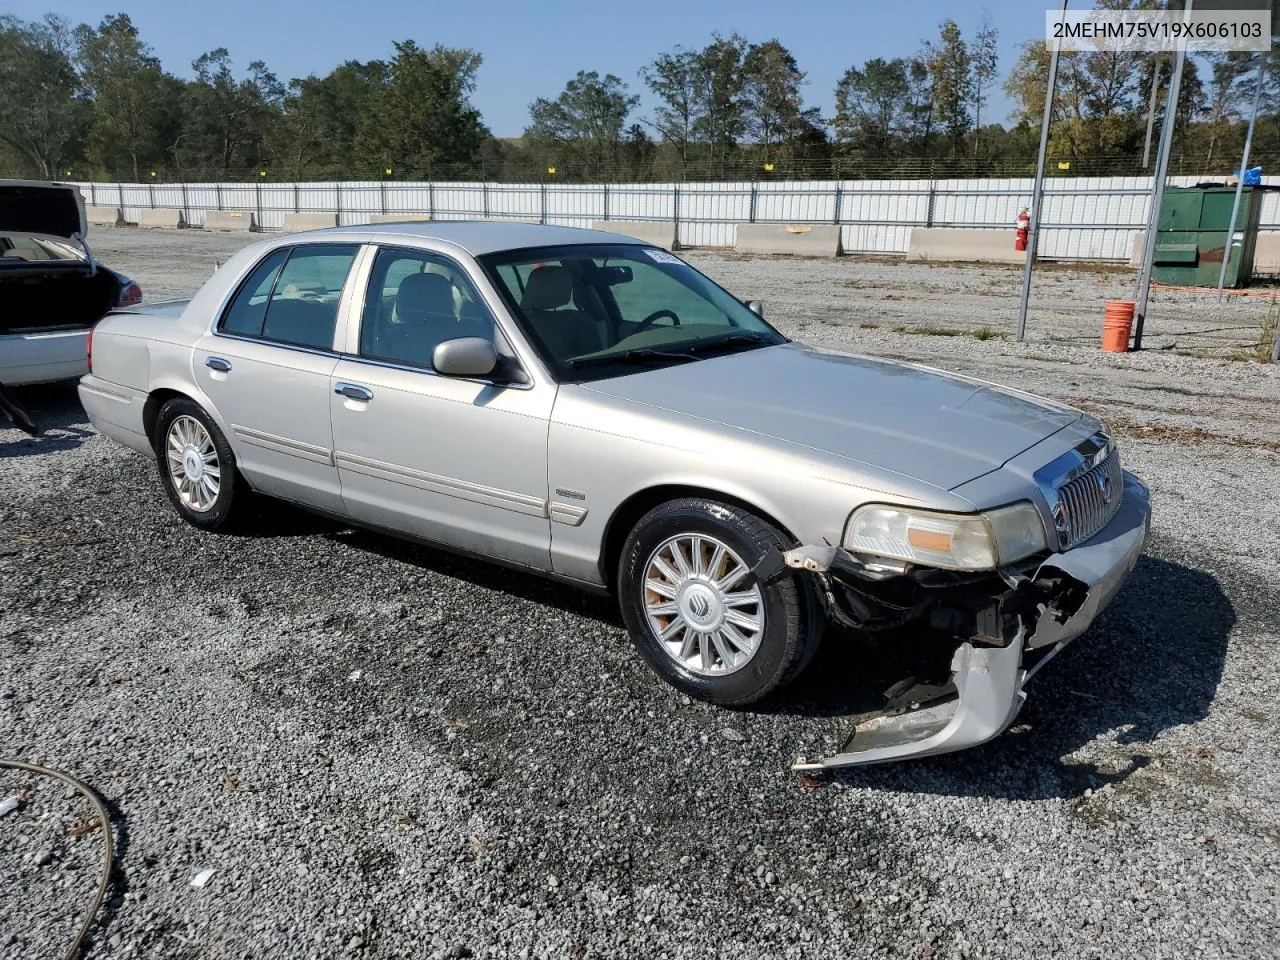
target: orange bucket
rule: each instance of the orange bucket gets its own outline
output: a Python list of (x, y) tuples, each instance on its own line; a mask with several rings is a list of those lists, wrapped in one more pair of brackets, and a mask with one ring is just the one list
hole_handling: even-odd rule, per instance
[(1102, 340), (1102, 350), (1109, 352), (1128, 352), (1135, 307), (1135, 302), (1130, 300), (1108, 300), (1105, 307)]

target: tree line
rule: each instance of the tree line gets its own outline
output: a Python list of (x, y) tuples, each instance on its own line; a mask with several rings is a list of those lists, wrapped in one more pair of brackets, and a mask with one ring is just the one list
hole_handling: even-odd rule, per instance
[[(53, 13), (33, 22), (0, 15), (0, 173), (15, 176), (119, 180), (345, 179), (646, 180), (806, 176), (1025, 175), (1035, 163), (1049, 55), (1042, 39), (1027, 41), (1005, 76), (1000, 71), (997, 28), (986, 18), (970, 37), (950, 18), (909, 57), (871, 59), (847, 69), (836, 84), (831, 117), (804, 103), (809, 78), (781, 40), (715, 35), (704, 45), (661, 52), (632, 79), (579, 70), (556, 97), (535, 99), (522, 137), (497, 139), (471, 101), (483, 56), (474, 50), (396, 42), (388, 60), (345, 61), (327, 74), (283, 81), (261, 60), (238, 69), (226, 47), (210, 50), (193, 61), (190, 80), (168, 73), (125, 13), (76, 27)], [(1139, 165), (1153, 84), (1158, 97), (1169, 81), (1170, 56), (1146, 53), (1095, 52), (1062, 54), (1050, 155), (1072, 173), (1143, 173)], [(1178, 105), (1174, 168), (1229, 172), (1239, 150), (1253, 83), (1251, 54), (1189, 57)], [(1272, 68), (1254, 147), (1257, 157), (1280, 159), (1280, 83)], [(990, 103), (999, 88), (1014, 102), (1011, 124), (992, 122)], [(1137, 6), (1147, 0), (1104, 0), (1109, 7)], [(641, 88), (651, 93), (652, 110), (641, 111)]]

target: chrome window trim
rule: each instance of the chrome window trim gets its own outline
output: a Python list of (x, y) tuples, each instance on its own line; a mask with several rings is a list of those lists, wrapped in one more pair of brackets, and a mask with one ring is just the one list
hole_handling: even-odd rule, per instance
[(229, 334), (214, 330), (211, 335), (218, 338), (249, 343), (316, 355), (336, 358), (341, 358), (343, 355), (331, 349), (324, 349), (255, 337), (251, 337), (237, 334)]

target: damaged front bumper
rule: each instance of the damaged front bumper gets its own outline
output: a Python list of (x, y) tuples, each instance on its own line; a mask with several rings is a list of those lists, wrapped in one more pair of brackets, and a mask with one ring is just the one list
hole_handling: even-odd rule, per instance
[[(897, 695), (887, 708), (861, 720), (838, 753), (818, 759), (800, 757), (792, 770), (812, 772), (952, 752), (990, 741), (1010, 727), (1026, 698), (1024, 687), (1031, 676), (1075, 637), (1084, 632), (1117, 593), (1143, 550), (1149, 527), (1149, 496), (1146, 486), (1126, 472), (1121, 506), (1108, 524), (1090, 540), (1066, 552), (1050, 555), (1027, 574), (1004, 573), (1008, 590), (973, 611), (974, 629), (956, 644), (950, 658), (950, 678), (941, 685), (920, 684)], [(786, 555), (786, 563), (819, 576), (829, 611), (834, 603), (831, 580), (841, 581), (840, 564), (850, 558), (830, 548), (801, 548)], [(837, 607), (837, 619), (848, 622), (849, 613)]]

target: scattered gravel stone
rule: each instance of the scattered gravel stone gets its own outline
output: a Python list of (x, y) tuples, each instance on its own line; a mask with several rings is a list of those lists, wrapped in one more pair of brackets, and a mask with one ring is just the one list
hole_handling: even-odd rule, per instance
[[(1280, 620), (1280, 499), (1280, 367), (1157, 351), (1103, 357), (1095, 348), (1103, 300), (1132, 284), (1128, 275), (1050, 267), (1036, 277), (1031, 343), (894, 332), (893, 325), (1011, 329), (1016, 269), (756, 259), (695, 252), (689, 257), (737, 294), (765, 299), (768, 317), (791, 336), (936, 365), (1097, 408), (1119, 436), (1127, 465), (1150, 483), (1155, 511), (1150, 549), (1102, 619), (1035, 678), (1017, 726), (992, 744), (957, 755), (843, 772), (813, 790), (786, 769), (793, 757), (837, 748), (853, 714), (888, 685), (874, 647), (832, 631), (808, 676), (777, 701), (730, 713), (672, 692), (635, 655), (610, 605), (556, 584), (334, 524), (274, 503), (260, 504), (251, 536), (206, 535), (182, 523), (167, 504), (153, 464), (92, 432), (67, 388), (21, 390), (18, 398), (48, 429), (39, 440), (0, 428), (0, 752), (71, 771), (99, 790), (113, 810), (119, 869), (85, 957), (398, 957), (939, 958), (982, 957), (1233, 958), (1274, 956), (1280, 937)], [(94, 887), (104, 845), (91, 806), (48, 779), (0, 768), (0, 798), (29, 790), (28, 802), (0, 821), (0, 957), (56, 958)], [(190, 231), (95, 230), (95, 252), (155, 295), (186, 295), (242, 238)], [(1260, 304), (1160, 294), (1147, 327), (1158, 345), (1184, 336), (1224, 353), (1254, 336)], [(194, 896), (189, 880), (217, 863), (216, 883)]]

